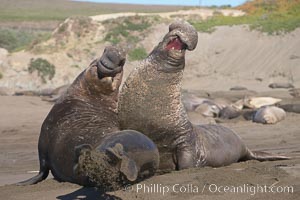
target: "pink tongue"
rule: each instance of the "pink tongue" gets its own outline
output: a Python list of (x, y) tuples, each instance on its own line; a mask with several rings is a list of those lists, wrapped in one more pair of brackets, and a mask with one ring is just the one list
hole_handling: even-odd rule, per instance
[(181, 39), (175, 38), (174, 40), (170, 41), (166, 47), (167, 50), (169, 50), (173, 48), (174, 46), (174, 49), (179, 50), (181, 50), (183, 45), (183, 43), (179, 40)]

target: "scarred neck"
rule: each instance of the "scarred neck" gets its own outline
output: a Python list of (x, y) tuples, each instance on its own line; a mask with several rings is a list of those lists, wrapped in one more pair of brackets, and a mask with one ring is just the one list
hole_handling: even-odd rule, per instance
[(144, 67), (140, 68), (139, 74), (142, 74), (146, 76), (144, 79), (149, 90), (152, 91), (149, 95), (146, 100), (152, 105), (153, 114), (160, 120), (160, 124), (162, 129), (166, 128), (168, 130), (172, 130), (170, 134), (174, 135), (174, 131), (179, 134), (175, 135), (176, 140), (192, 130), (192, 125), (188, 118), (186, 111), (183, 104), (181, 100), (181, 89), (183, 74), (183, 69), (177, 72), (173, 72), (167, 73), (159, 70), (162, 64), (155, 61), (149, 56), (144, 63)]

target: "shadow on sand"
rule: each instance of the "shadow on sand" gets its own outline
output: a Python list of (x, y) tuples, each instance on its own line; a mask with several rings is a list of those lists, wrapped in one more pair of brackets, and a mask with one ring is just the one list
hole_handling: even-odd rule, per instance
[(57, 198), (55, 199), (64, 200), (122, 200), (122, 199), (113, 195), (106, 194), (105, 192), (100, 192), (102, 191), (97, 190), (97, 188), (89, 187), (83, 187), (71, 193), (55, 197)]

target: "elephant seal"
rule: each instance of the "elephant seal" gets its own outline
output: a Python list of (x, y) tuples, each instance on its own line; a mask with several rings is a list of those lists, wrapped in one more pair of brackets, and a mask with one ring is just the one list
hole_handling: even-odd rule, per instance
[(253, 117), (253, 122), (265, 124), (275, 124), (280, 121), (284, 120), (286, 116), (286, 114), (284, 110), (275, 106), (263, 106), (256, 111)]
[(205, 101), (209, 99), (205, 98), (201, 98), (191, 94), (185, 94), (184, 96), (183, 94), (182, 101), (183, 103), (186, 110), (186, 111), (191, 112), (189, 111), (194, 111), (197, 107)]
[(126, 130), (109, 134), (104, 138), (99, 145), (95, 148), (88, 144), (84, 144), (76, 147), (76, 163), (74, 167), (74, 172), (75, 174), (87, 176), (91, 182), (95, 183), (98, 188), (102, 188), (106, 191), (120, 189), (125, 184), (136, 182), (153, 175), (158, 167), (159, 163), (159, 154), (156, 145), (146, 136), (138, 132), (131, 130)]
[(143, 133), (153, 140), (158, 147), (160, 155), (160, 169), (167, 171), (177, 169), (177, 170), (194, 167), (210, 166), (217, 167), (231, 164), (238, 161), (254, 159), (262, 161), (267, 160), (288, 159), (284, 156), (272, 155), (264, 153), (250, 151), (235, 132), (223, 126), (210, 124), (206, 125), (193, 125), (189, 120), (187, 114), (181, 101), (181, 86), (185, 64), (185, 51), (195, 49), (198, 41), (198, 36), (197, 32), (193, 26), (186, 22), (174, 22), (169, 27), (169, 31), (146, 59), (141, 62), (138, 67), (133, 70), (125, 82), (120, 92), (118, 108), (119, 120), (121, 129), (132, 129)]
[(273, 89), (280, 88), (288, 89), (291, 88), (295, 88), (293, 87), (295, 86), (290, 83), (272, 83), (267, 86)]
[(300, 88), (292, 88), (294, 89), (290, 89), (289, 92), (290, 95), (296, 98), (299, 97), (300, 97)]
[(62, 94), (64, 94), (64, 92), (68, 89), (70, 85), (68, 84), (64, 84), (66, 85), (63, 85), (52, 90), (50, 89), (41, 90), (40, 93), (41, 99), (44, 101), (53, 102), (57, 101)]
[(287, 112), (300, 113), (300, 104), (286, 104), (282, 105), (279, 105), (279, 107), (283, 109), (283, 110)]
[(14, 95), (17, 96), (40, 96), (44, 101), (55, 102), (67, 89), (70, 85), (68, 84), (64, 85), (63, 85), (54, 89), (48, 88), (36, 91), (32, 90), (20, 91), (15, 92)]
[(219, 115), (220, 110), (221, 110), (226, 107), (230, 104), (229, 101), (223, 98), (221, 98), (211, 99), (198, 97), (192, 94), (184, 94), (182, 98), (182, 102), (187, 112), (191, 112), (195, 111), (195, 112), (200, 114), (204, 116), (205, 117), (215, 117)]
[(208, 99), (204, 100), (201, 104), (196, 107), (195, 112), (199, 113), (206, 117), (211, 117), (215, 118), (220, 115), (219, 114), (221, 110), (230, 105), (229, 101), (225, 99), (221, 98), (218, 98), (214, 99)]
[[(97, 152), (100, 144), (101, 150), (109, 154), (103, 158), (103, 153), (98, 154), (100, 159), (103, 164), (99, 166), (101, 173), (107, 173), (102, 165), (109, 166), (121, 173), (131, 182), (138, 177), (137, 170), (148, 171), (154, 172), (159, 163), (140, 168), (142, 164), (148, 162), (147, 158), (143, 158), (138, 151), (145, 152), (146, 146), (156, 159), (148, 161), (156, 163), (158, 155), (152, 142), (146, 136), (142, 137), (134, 131), (119, 131), (117, 115), (117, 104), (119, 89), (121, 83), (123, 71), (123, 66), (125, 62), (125, 53), (114, 47), (106, 47), (101, 58), (93, 61), (88, 68), (81, 73), (62, 96), (55, 103), (42, 125), (38, 146), (40, 166), (40, 170), (38, 175), (25, 181), (18, 183), (18, 185), (25, 185), (34, 184), (47, 178), (50, 169), (55, 178), (59, 181), (65, 181), (75, 183), (86, 186), (93, 186), (98, 184), (93, 182), (94, 178), (86, 176), (84, 173), (73, 173), (73, 167), (77, 166), (79, 146), (85, 144), (90, 145), (91, 149), (97, 148), (92, 152)], [(119, 144), (115, 147), (110, 145), (117, 139)], [(142, 141), (132, 140), (135, 136), (139, 137)], [(112, 162), (113, 157), (118, 157), (118, 161)], [(114, 179), (114, 184), (118, 185), (117, 180)], [(142, 163), (137, 163), (140, 158)], [(113, 133), (112, 137), (107, 136)], [(124, 150), (120, 150), (121, 145)], [(114, 155), (110, 152), (115, 152)], [(108, 178), (111, 175), (107, 174)]]
[(198, 105), (196, 109), (195, 108), (195, 112), (200, 114), (204, 116), (205, 117), (213, 117), (213, 118), (217, 117), (220, 111), (220, 109), (213, 101), (207, 100), (202, 103), (203, 104)]
[(241, 110), (240, 110), (235, 107), (231, 105), (229, 106), (228, 106), (224, 108), (221, 111), (220, 109), (219, 115), (218, 117), (222, 119), (233, 119), (239, 117), (241, 114), (242, 113)]
[(243, 110), (244, 106), (249, 106), (253, 107), (253, 105), (249, 105), (251, 104), (246, 100), (248, 100), (247, 96), (246, 98), (241, 99), (229, 105), (222, 109), (219, 113), (219, 118), (227, 120), (228, 119), (232, 119), (237, 118), (242, 115), (243, 115), (243, 118), (247, 120), (252, 120), (252, 116), (251, 115), (251, 119), (248, 119), (249, 112), (248, 110), (244, 112)]
[(245, 90), (249, 90), (245, 87), (241, 86), (233, 86), (235, 87), (231, 87), (230, 90), (231, 91), (236, 91)]
[(257, 109), (261, 107), (266, 106), (274, 105), (282, 101), (282, 99), (275, 98), (271, 97), (245, 97), (244, 99), (243, 106), (246, 107), (253, 109)]

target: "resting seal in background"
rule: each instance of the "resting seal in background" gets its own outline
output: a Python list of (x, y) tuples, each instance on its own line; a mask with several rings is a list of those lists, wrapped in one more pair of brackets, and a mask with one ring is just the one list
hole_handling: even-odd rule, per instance
[[(55, 104), (44, 121), (42, 125), (38, 146), (40, 165), (40, 170), (38, 175), (26, 181), (17, 184), (22, 185), (34, 184), (47, 178), (50, 169), (56, 180), (65, 181), (87, 186), (100, 185), (106, 181), (97, 179), (100, 175), (97, 177), (87, 177), (85, 172), (77, 173), (72, 172), (74, 167), (84, 167), (85, 162), (81, 162), (77, 166), (78, 156), (84, 159), (81, 153), (82, 145), (91, 147), (89, 151), (100, 157), (93, 158), (99, 161), (103, 161), (103, 165), (99, 165), (98, 172), (107, 173), (107, 167), (115, 170), (115, 175), (109, 174), (105, 174), (109, 179), (111, 186), (118, 185), (119, 176), (124, 176), (130, 181), (136, 180), (139, 176), (138, 172), (143, 173), (147, 171), (152, 174), (158, 166), (158, 150), (152, 141), (145, 136), (135, 131), (119, 131), (117, 117), (117, 104), (119, 88), (121, 82), (123, 70), (123, 66), (125, 62), (125, 53), (114, 47), (107, 47), (104, 52), (101, 58), (93, 61), (89, 67), (81, 73), (63, 95), (59, 99)], [(147, 151), (153, 156), (149, 160), (143, 158), (140, 154)], [(94, 168), (98, 167), (99, 162), (95, 162)], [(135, 137), (139, 137), (140, 141), (131, 139)], [(115, 137), (110, 137), (111, 133)]]
[(290, 83), (273, 83), (269, 84), (269, 87), (273, 89), (280, 88), (289, 89), (290, 88), (294, 88), (294, 86)]
[(256, 111), (253, 116), (253, 121), (257, 123), (268, 124), (275, 124), (280, 121), (284, 120), (286, 116), (286, 114), (284, 110), (275, 106), (263, 106)]
[(160, 155), (160, 169), (164, 169), (168, 170), (207, 166), (217, 167), (231, 164), (238, 161), (254, 159), (262, 161), (267, 160), (288, 159), (284, 156), (272, 155), (262, 152), (253, 152), (249, 150), (236, 133), (225, 127), (218, 125), (193, 125), (188, 119), (187, 114), (181, 101), (181, 87), (185, 62), (185, 51), (195, 49), (198, 40), (198, 36), (195, 28), (186, 22), (175, 22), (169, 26), (169, 31), (158, 45), (150, 54), (147, 58), (143, 60), (137, 68), (130, 74), (122, 88), (120, 93), (118, 110), (120, 125), (120, 129), (131, 129), (139, 131), (146, 135), (153, 140), (158, 147)]
[(289, 90), (289, 94), (295, 98), (296, 98), (300, 97), (300, 88), (294, 88)]
[(27, 91), (23, 91), (15, 92), (15, 94), (13, 95), (20, 96), (24, 95), (27, 96), (39, 96), (45, 101), (54, 102), (59, 99), (60, 96), (68, 89), (70, 85), (68, 84), (64, 85), (63, 85), (54, 89), (48, 88), (49, 89), (44, 89), (37, 91), (33, 91), (29, 90)]
[(278, 106), (287, 112), (299, 113), (300, 115), (300, 104), (294, 103), (296, 104), (288, 104), (280, 105)]

